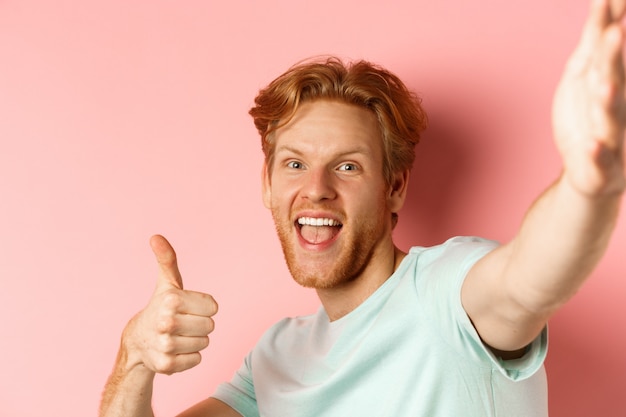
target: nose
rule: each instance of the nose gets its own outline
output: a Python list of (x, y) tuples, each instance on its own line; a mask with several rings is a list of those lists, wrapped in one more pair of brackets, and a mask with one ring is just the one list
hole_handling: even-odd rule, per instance
[(336, 198), (335, 179), (330, 171), (321, 168), (320, 169), (310, 170), (305, 179), (305, 182), (303, 186), (303, 197), (313, 202), (319, 202), (325, 200), (330, 200)]

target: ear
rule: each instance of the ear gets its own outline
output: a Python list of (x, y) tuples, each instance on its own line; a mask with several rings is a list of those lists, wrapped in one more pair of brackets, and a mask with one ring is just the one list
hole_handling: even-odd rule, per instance
[(392, 213), (397, 213), (403, 207), (406, 197), (407, 193), (410, 174), (409, 170), (404, 170), (406, 171), (397, 172), (394, 176), (393, 182), (391, 186), (387, 200), (388, 207)]
[(271, 186), (270, 175), (266, 160), (264, 161), (262, 169), (262, 196), (263, 202), (266, 208), (271, 209)]

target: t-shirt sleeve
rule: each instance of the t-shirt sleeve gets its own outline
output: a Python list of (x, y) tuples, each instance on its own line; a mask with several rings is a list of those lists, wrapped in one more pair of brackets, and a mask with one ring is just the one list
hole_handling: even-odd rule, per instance
[(533, 375), (541, 368), (547, 353), (547, 329), (543, 330), (539, 336), (529, 345), (524, 356), (518, 359), (505, 361), (495, 356), (491, 350), (482, 342), (461, 303), (461, 287), (471, 267), (480, 259), (498, 246), (496, 242), (474, 237), (456, 237), (440, 246), (422, 253), (419, 260), (421, 272), (416, 281), (421, 300), (442, 338), (462, 356), (481, 364), (495, 368), (507, 378), (515, 381), (525, 379)]
[(257, 405), (252, 376), (251, 361), (251, 353), (245, 359), (238, 371), (234, 374), (230, 382), (220, 384), (212, 396), (213, 397), (227, 404), (236, 411), (245, 417), (258, 417), (259, 413)]

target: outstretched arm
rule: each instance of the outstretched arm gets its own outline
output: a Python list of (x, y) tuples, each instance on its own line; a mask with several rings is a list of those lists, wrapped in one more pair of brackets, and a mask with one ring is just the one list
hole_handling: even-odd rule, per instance
[(528, 211), (517, 235), (512, 241), (489, 254), (473, 267), (464, 283), (462, 298), (464, 307), (484, 342), (496, 350), (513, 351), (523, 348), (537, 336), (553, 313), (575, 294), (602, 256), (608, 243), (618, 215), (620, 202), (626, 183), (624, 172), (624, 134), (626, 114), (623, 57), (624, 33), (621, 25), (626, 1), (593, 0), (580, 42), (567, 64), (554, 98), (553, 113), (553, 128), (555, 141), (563, 161), (562, 175), (538, 199)]

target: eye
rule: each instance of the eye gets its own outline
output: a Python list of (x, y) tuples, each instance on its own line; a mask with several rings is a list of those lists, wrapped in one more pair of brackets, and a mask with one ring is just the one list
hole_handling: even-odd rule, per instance
[(298, 170), (303, 168), (303, 164), (301, 162), (297, 161), (290, 161), (287, 163), (287, 167), (290, 168)]
[(358, 168), (356, 164), (350, 163), (345, 163), (341, 165), (338, 168), (339, 171), (354, 171), (358, 170)]

